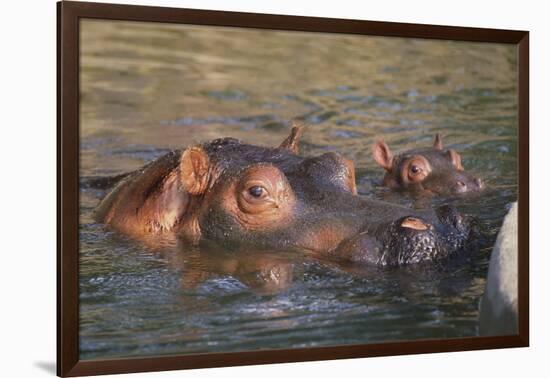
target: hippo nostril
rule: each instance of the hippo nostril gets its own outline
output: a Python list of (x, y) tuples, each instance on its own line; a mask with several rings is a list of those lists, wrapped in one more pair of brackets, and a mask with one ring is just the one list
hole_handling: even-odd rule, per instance
[(468, 232), (470, 221), (463, 215), (454, 207), (447, 205), (439, 207), (435, 210), (442, 224), (451, 226), (460, 232)]
[(440, 220), (443, 224), (453, 224), (455, 223), (457, 219), (462, 218), (462, 216), (455, 207), (448, 205), (444, 205), (437, 208), (436, 212)]
[(484, 187), (484, 183), (481, 178), (475, 178), (474, 181), (478, 188), (481, 189)]
[(455, 189), (457, 193), (463, 193), (467, 191), (468, 189), (466, 183), (463, 181), (460, 180), (456, 181), (456, 189)]
[(428, 229), (428, 225), (427, 225), (421, 220), (417, 218), (409, 217), (404, 219), (401, 223), (401, 227), (406, 228), (408, 228), (416, 230), (423, 231)]

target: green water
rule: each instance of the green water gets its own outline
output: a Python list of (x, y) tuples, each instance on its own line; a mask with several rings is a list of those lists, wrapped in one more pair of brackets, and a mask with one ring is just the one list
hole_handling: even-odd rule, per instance
[[(111, 175), (133, 170), (170, 150), (228, 135), (255, 144), (276, 146), (286, 137), (290, 118), (302, 118), (311, 125), (303, 136), (302, 153), (309, 156), (336, 150), (355, 162), (359, 194), (409, 206), (432, 206), (451, 202), (465, 213), (477, 217), (482, 229), (479, 246), (462, 259), (432, 268), (369, 269), (338, 266), (279, 251), (259, 254), (194, 249), (170, 248), (155, 251), (106, 229), (91, 219), (91, 211), (105, 193), (99, 190), (81, 189), (80, 264), (80, 359), (320, 346), (397, 340), (473, 336), (477, 334), (477, 302), (483, 292), (490, 250), (508, 206), (517, 196), (517, 144), (516, 47), (492, 44), (203, 27), (193, 26), (82, 20), (81, 25), (81, 149), (80, 168), (82, 177)], [(369, 151), (373, 142), (383, 138), (395, 152), (430, 144), (436, 131), (444, 135), (445, 144), (461, 153), (465, 168), (484, 178), (489, 188), (479, 195), (420, 203), (380, 187), (381, 169), (376, 166)]]

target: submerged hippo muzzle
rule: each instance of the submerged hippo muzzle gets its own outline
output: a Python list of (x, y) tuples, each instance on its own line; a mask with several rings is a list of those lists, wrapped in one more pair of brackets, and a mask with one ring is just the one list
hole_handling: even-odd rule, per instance
[(355, 236), (341, 243), (338, 248), (331, 252), (331, 256), (342, 258), (355, 263), (384, 266), (398, 266), (445, 259), (457, 254), (463, 250), (472, 237), (472, 222), (457, 211), (453, 206), (443, 206), (438, 208), (432, 213), (405, 215), (393, 221), (385, 222), (373, 227), (368, 227)]

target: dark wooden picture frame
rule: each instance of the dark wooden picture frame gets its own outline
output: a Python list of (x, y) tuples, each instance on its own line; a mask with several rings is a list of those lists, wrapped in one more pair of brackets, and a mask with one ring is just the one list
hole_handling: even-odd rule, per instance
[[(529, 346), (529, 338), (529, 34), (525, 31), (515, 31), (336, 19), (167, 8), (62, 1), (57, 4), (58, 29), (57, 74), (57, 263), (57, 374), (61, 376), (75, 376), (259, 364), (425, 353), (444, 352)], [(363, 345), (349, 345), (295, 349), (218, 353), (86, 361), (79, 360), (79, 291), (78, 287), (79, 211), (79, 20), (94, 19), (141, 21), (282, 30), (320, 32), (500, 43), (517, 45), (518, 55), (518, 111), (519, 129), (518, 194), (519, 212), (518, 241), (519, 247), (518, 270), (518, 317), (519, 331), (517, 335), (395, 342)]]

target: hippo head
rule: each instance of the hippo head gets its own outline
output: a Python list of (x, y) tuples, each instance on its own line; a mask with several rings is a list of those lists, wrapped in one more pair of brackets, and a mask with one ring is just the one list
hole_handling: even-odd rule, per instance
[(343, 225), (333, 226), (322, 223), (329, 220), (331, 211), (343, 212), (347, 199), (356, 200), (355, 170), (351, 161), (336, 153), (330, 152), (314, 157), (302, 157), (298, 155), (298, 140), (303, 130), (296, 125), (287, 139), (277, 149), (247, 144), (233, 138), (223, 138), (189, 148), (182, 152), (179, 168), (179, 174), (184, 190), (190, 194), (189, 220), (180, 226), (182, 234), (192, 239), (221, 240), (227, 245), (264, 245), (268, 247), (298, 247), (326, 249), (333, 247), (348, 232)]
[(383, 181), (384, 185), (396, 189), (405, 189), (417, 193), (446, 195), (480, 191), (484, 186), (482, 180), (465, 172), (459, 153), (452, 149), (444, 149), (442, 139), (437, 133), (433, 147), (427, 148), (410, 150), (394, 156), (384, 141), (377, 142), (373, 147), (373, 155), (375, 160), (386, 172)]
[(452, 208), (440, 208), (435, 211), (419, 211), (367, 199), (357, 196), (353, 162), (332, 151), (315, 157), (302, 157), (297, 154), (301, 128), (295, 127), (289, 137), (277, 149), (246, 144), (232, 138), (223, 138), (189, 148), (182, 152), (179, 164), (179, 177), (185, 191), (190, 194), (187, 220), (179, 224), (180, 234), (193, 240), (222, 243), (224, 247), (255, 247), (300, 249), (337, 259), (383, 265), (400, 265), (446, 257), (461, 249), (468, 239), (470, 230), (465, 218)]

